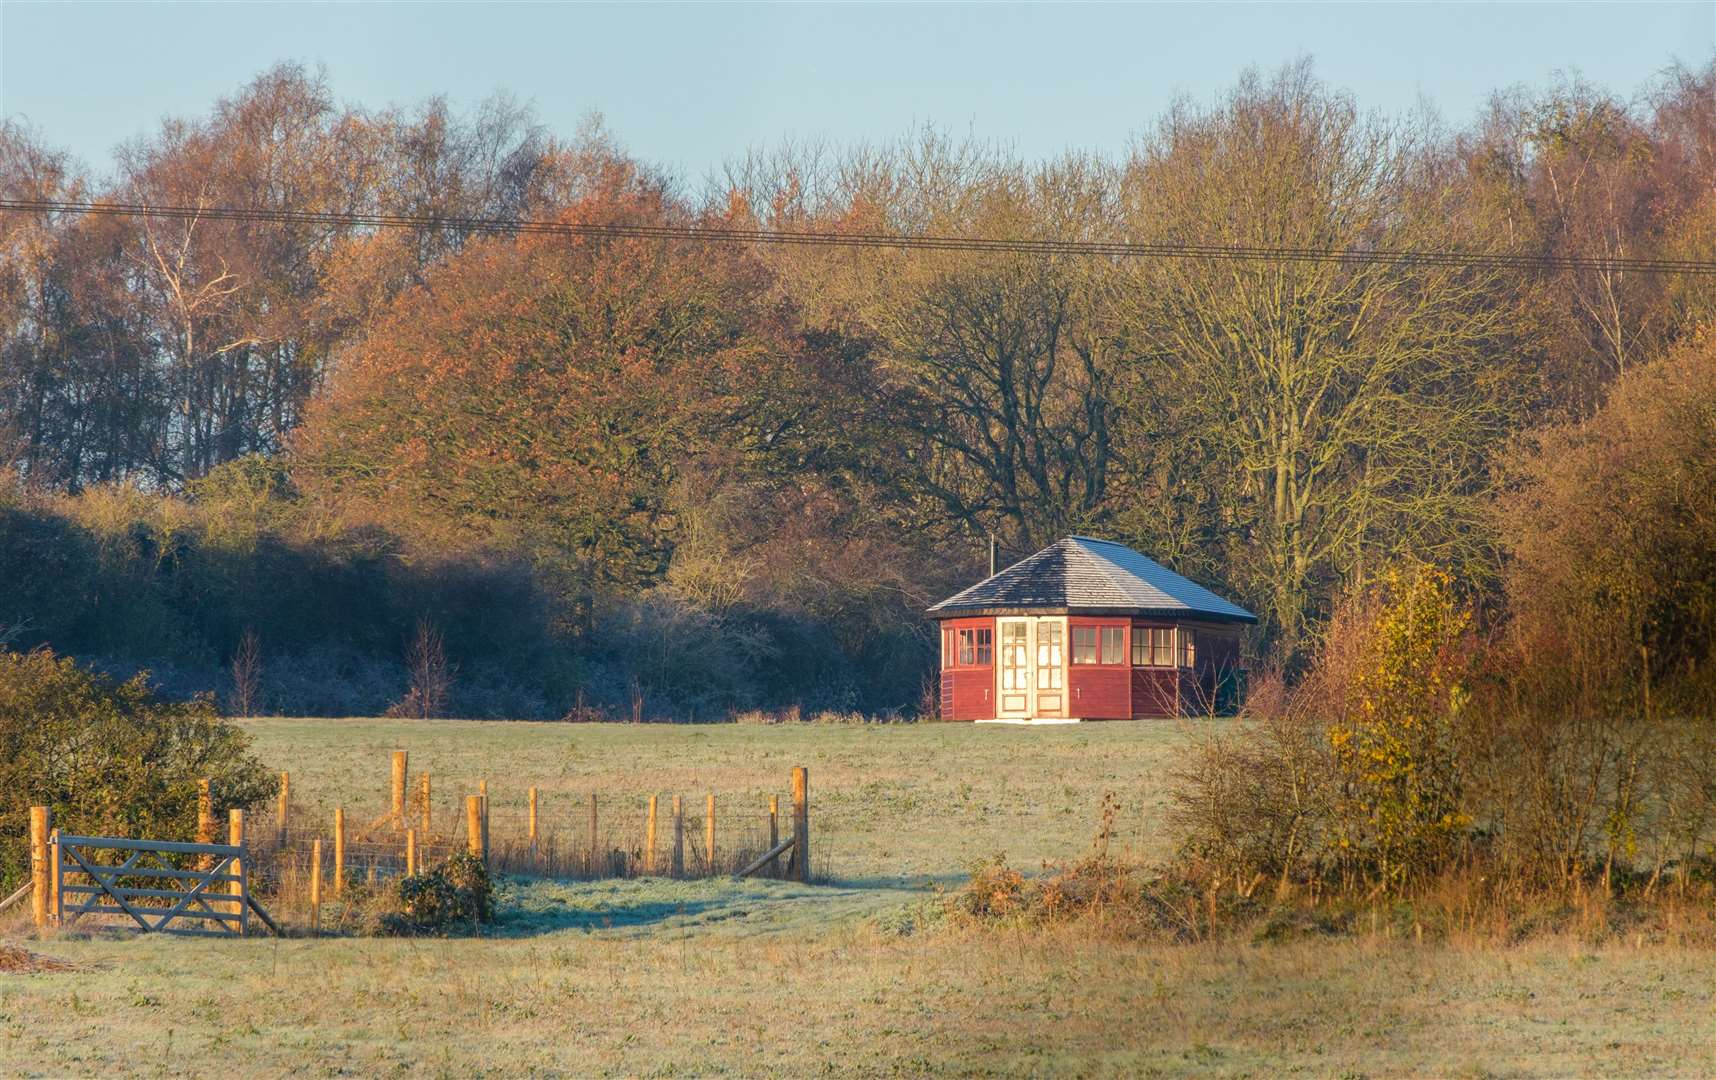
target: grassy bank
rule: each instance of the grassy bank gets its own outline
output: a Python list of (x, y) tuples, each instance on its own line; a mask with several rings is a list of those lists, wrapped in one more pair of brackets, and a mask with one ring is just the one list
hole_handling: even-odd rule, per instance
[(787, 884), (629, 882), (611, 886), (535, 886), (508, 898), (512, 921), (497, 940), (346, 940), (216, 943), (156, 940), (46, 942), (36, 947), (82, 965), (79, 971), (0, 979), (0, 1056), (6, 1073), (50, 1075), (112, 1071), (154, 1076), (230, 1068), (247, 1075), (569, 1075), (1039, 1073), (1130, 1075), (1709, 1075), (1716, 1065), (1708, 958), (1659, 946), (1590, 948), (1559, 939), (1491, 952), (1355, 939), (1285, 945), (1140, 946), (1099, 941), (1061, 930), (1037, 934), (939, 932), (902, 937), (878, 929), (844, 889), (824, 899)]
[(1110, 940), (1078, 926), (975, 930), (906, 916), (927, 911), (935, 883), (959, 879), (968, 860), (1004, 849), (1018, 866), (1086, 850), (1103, 790), (1122, 796), (1119, 840), (1146, 856), (1167, 851), (1161, 822), (1167, 772), (1193, 729), (1171, 725), (1117, 725), (1033, 730), (964, 727), (641, 727), (437, 722), (256, 720), (246, 723), (266, 761), (290, 772), (300, 802), (384, 807), (389, 751), (402, 747), (437, 779), (437, 814), (486, 775), (497, 821), (523, 811), (524, 790), (538, 784), (549, 824), (588, 795), (717, 792), (728, 805), (783, 790), (790, 765), (810, 766), (818, 842), (828, 854), (831, 883), (630, 880), (584, 883), (508, 880), (492, 936), (460, 940), (339, 939), (229, 942), (60, 936), (22, 943), (75, 969), (0, 975), (0, 1074), (445, 1075), (1069, 1074), (1086, 1075), (1709, 1075), (1716, 1072), (1716, 1000), (1706, 951), (1651, 937), (1600, 944), (1555, 935), (1512, 946), (1366, 936), (1182, 945)]
[(653, 725), (267, 718), (243, 722), (265, 762), (291, 772), (293, 800), (312, 820), (327, 821), (336, 802), (346, 806), (349, 820), (362, 822), (386, 811), (391, 751), (409, 750), (411, 773), (431, 772), (435, 821), (462, 828), (463, 798), (487, 779), (495, 835), (522, 832), (529, 786), (540, 788), (541, 830), (581, 838), (591, 791), (601, 798), (604, 831), (636, 844), (642, 836), (648, 794), (684, 795), (688, 814), (701, 814), (704, 794), (715, 792), (723, 830), (762, 821), (770, 792), (787, 797), (792, 766), (810, 768), (816, 867), (838, 880), (915, 881), (958, 878), (972, 861), (1001, 851), (1021, 867), (1077, 853), (1092, 839), (1103, 794), (1113, 790), (1123, 803), (1115, 843), (1148, 857), (1168, 852), (1162, 824), (1168, 779), (1180, 751), (1199, 727), (1173, 721), (1036, 728), (959, 724), (897, 725)]

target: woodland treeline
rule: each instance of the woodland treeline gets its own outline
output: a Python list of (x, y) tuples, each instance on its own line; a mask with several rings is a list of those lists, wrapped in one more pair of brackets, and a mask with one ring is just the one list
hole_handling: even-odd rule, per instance
[(322, 74), (283, 64), (213, 106), (118, 148), (111, 172), (94, 174), (19, 120), (0, 128), (3, 198), (401, 215), (431, 219), (425, 228), (0, 213), (0, 636), (18, 648), (46, 644), (122, 675), (146, 666), (172, 691), (216, 690), (270, 712), (717, 717), (751, 706), (913, 711), (933, 705), (923, 607), (981, 574), (989, 535), (1013, 558), (1073, 531), (1121, 539), (1260, 612), (1255, 666), (1302, 669), (1340, 602), (1406, 559), (1438, 564), (1489, 614), (1509, 606), (1503, 580), (1563, 519), (1512, 511), (1524, 490), (1576, 507), (1592, 493), (1542, 455), (1600, 415), (1617, 383), (1651, 377), (1668, 356), (1697, 384), (1712, 374), (1700, 331), (1716, 314), (1716, 277), (1597, 269), (1508, 270), (1410, 260), (1352, 264), (722, 245), (675, 240), (477, 235), (459, 221), (475, 217), (1255, 246), (1716, 259), (1716, 65), (1672, 68), (1630, 97), (1574, 80), (1504, 91), (1470, 121), (1373, 114), (1300, 63), (1145, 119), (1127, 154), (1036, 161), (927, 129), (875, 147), (786, 144), (733, 159), (720, 174), (689, 183), (633, 158), (596, 121), (563, 137), (503, 97), (461, 114), (441, 100), (381, 111), (338, 103)]

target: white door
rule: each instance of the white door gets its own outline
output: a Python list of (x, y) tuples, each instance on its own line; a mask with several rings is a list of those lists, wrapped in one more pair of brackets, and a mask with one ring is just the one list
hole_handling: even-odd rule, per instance
[(1029, 631), (1031, 620), (1020, 618), (1000, 618), (998, 622), (999, 637), (997, 675), (999, 686), (996, 701), (996, 718), (1024, 719), (1033, 715), (1031, 710), (1034, 680)]
[(1061, 618), (1043, 618), (1035, 621), (1035, 667), (1036, 683), (1033, 716), (1040, 718), (1064, 718), (1067, 714), (1065, 650), (1066, 620)]

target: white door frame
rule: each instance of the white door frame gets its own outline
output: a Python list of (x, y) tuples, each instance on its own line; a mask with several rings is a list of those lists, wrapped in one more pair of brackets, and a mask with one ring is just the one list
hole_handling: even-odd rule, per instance
[[(1038, 721), (1058, 721), (1071, 716), (1068, 660), (1070, 655), (1069, 622), (1067, 616), (1043, 616), (1033, 620), (1032, 641), (1035, 683), (1033, 687), (1031, 718)], [(1055, 646), (1043, 640), (1042, 630), (1051, 625), (1058, 628), (1058, 657), (1054, 655)]]
[[(1028, 617), (997, 617), (995, 674), (996, 682), (994, 717), (1003, 720), (1026, 720), (1032, 717), (1035, 676), (1033, 658), (1034, 642), (1031, 630), (1034, 620)], [(1010, 628), (1023, 632), (1018, 641), (1010, 641), (1008, 634)]]

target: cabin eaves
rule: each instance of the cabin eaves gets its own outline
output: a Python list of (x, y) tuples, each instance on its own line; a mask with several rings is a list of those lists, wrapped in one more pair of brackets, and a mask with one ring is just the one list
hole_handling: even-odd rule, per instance
[(1170, 612), (1227, 621), (1254, 623), (1257, 616), (1122, 544), (1075, 535), (1062, 540), (929, 608), (934, 617), (1009, 611)]

